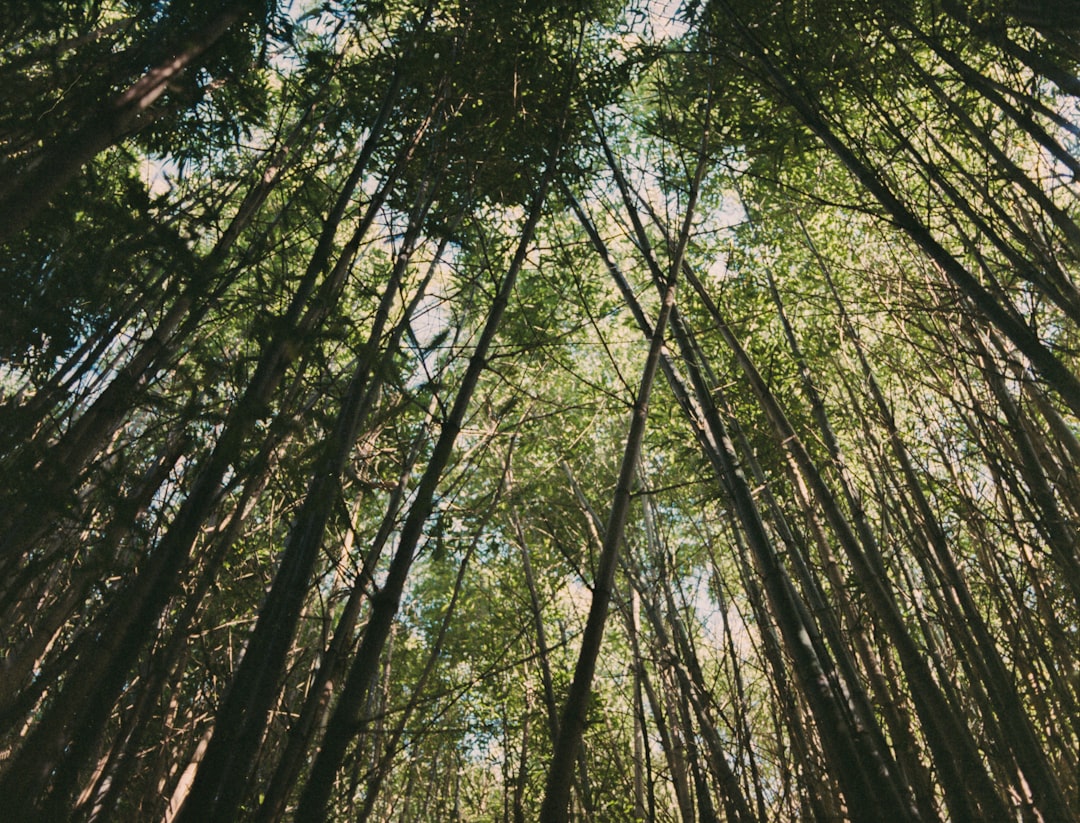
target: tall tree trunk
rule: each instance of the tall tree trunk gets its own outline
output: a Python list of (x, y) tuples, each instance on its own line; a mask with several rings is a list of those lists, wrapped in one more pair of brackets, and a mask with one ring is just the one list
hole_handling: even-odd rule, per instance
[(112, 608), (102, 617), (97, 652), (81, 660), (0, 780), (0, 795), (19, 785), (19, 814), (25, 814), (43, 800), (59, 758), (75, 763), (85, 757), (111, 712), (113, 702), (179, 582), (203, 523), (217, 502), (223, 477), (239, 456), (250, 429), (262, 417), (287, 368), (296, 355), (295, 341), (309, 336), (320, 327), (339, 296), (351, 263), (388, 187), (387, 180), (324, 282), (316, 289), (321, 272), (327, 267), (333, 246), (327, 236), (336, 233), (336, 222), (325, 226), (324, 240), (314, 255), (281, 324), (283, 330), (268, 343), (248, 385), (226, 423), (211, 454), (198, 468), (191, 490), (169, 528), (139, 574), (113, 601)]
[(410, 699), (401, 712), (396, 727), (384, 746), (384, 752), (367, 782), (363, 804), (356, 818), (359, 823), (369, 819), (384, 783), (390, 772), (391, 766), (407, 724), (423, 698), (424, 691), (441, 654), (448, 629), (461, 592), (468, 565), (507, 487), (510, 476), (510, 464), (513, 448), (512, 444), (507, 453), (500, 482), (485, 513), (474, 529), (454, 582), (450, 598), (443, 615), (435, 640), (432, 644), (422, 671), (410, 689)]
[(460, 385), (453, 405), (443, 424), (428, 464), (421, 478), (410, 510), (401, 530), (398, 543), (382, 588), (373, 596), (371, 611), (362, 642), (351, 667), (342, 693), (300, 799), (297, 815), (299, 819), (319, 819), (324, 815), (340, 765), (361, 721), (360, 712), (369, 692), (382, 650), (397, 612), (406, 581), (427, 520), (433, 508), (436, 490), (450, 458), (473, 394), (487, 363), (488, 351), (495, 337), (542, 212), (546, 195), (555, 168), (553, 159), (545, 171), (523, 227), (515, 254), (503, 279)]
[[(382, 521), (365, 555), (360, 571), (338, 618), (332, 639), (312, 680), (299, 715), (289, 731), (288, 740), (266, 789), (266, 793), (255, 819), (260, 823), (280, 820), (285, 813), (288, 800), (304, 764), (304, 756), (324, 723), (334, 685), (343, 672), (347, 656), (352, 647), (355, 627), (381, 555), (395, 528), (402, 503), (408, 491), (408, 483), (427, 436), (426, 431), (421, 431), (414, 440), (403, 463), (399, 478), (389, 498)], [(435, 406), (434, 400), (428, 410), (427, 422), (433, 419)]]
[[(672, 670), (677, 682), (682, 699), (693, 708), (700, 734), (706, 745), (708, 766), (723, 799), (726, 819), (732, 823), (752, 823), (757, 819), (727, 759), (722, 742), (703, 701), (708, 699), (708, 690), (694, 653), (685, 635), (685, 630), (674, 608), (674, 602), (668, 589), (664, 594), (667, 601), (667, 621), (663, 619), (657, 606), (646, 601), (644, 607), (660, 646), (670, 654)], [(683, 723), (690, 745), (697, 746), (691, 739), (694, 735), (688, 714)], [(670, 581), (661, 581), (666, 590)], [(665, 622), (672, 627), (668, 633)]]
[(258, 618), (239, 666), (216, 718), (214, 731), (179, 819), (183, 823), (190, 821), (232, 820), (245, 794), (251, 763), (262, 739), (268, 714), (274, 701), (282, 671), (308, 591), (309, 578), (322, 546), (327, 523), (340, 495), (341, 476), (351, 456), (357, 438), (374, 400), (368, 384), (379, 362), (384, 332), (434, 193), (422, 192), (378, 307), (366, 345), (358, 357), (358, 363), (331, 433), (323, 444), (299, 514), (289, 534), (271, 590), (259, 610)]
[[(691, 187), (684, 222), (665, 283), (662, 300), (636, 397), (614, 497), (606, 526), (592, 591), (592, 599), (573, 680), (560, 717), (559, 731), (547, 777), (540, 815), (542, 823), (563, 823), (567, 822), (574, 761), (585, 725), (587, 704), (610, 603), (623, 535), (629, 512), (633, 484), (648, 419), (648, 402), (662, 356), (668, 322), (675, 305), (676, 283), (690, 234), (697, 199), (705, 169), (705, 158), (703, 150), (699, 156), (694, 182)], [(707, 145), (708, 132), (702, 138), (703, 145)]]
[(717, 4), (734, 21), (742, 43), (784, 100), (792, 106), (806, 126), (837, 156), (865, 188), (886, 210), (896, 224), (928, 255), (971, 301), (978, 311), (1005, 334), (1031, 361), (1035, 368), (1058, 393), (1074, 413), (1080, 416), (1080, 380), (1017, 315), (1015, 307), (1001, 304), (934, 236), (932, 232), (896, 195), (878, 172), (858, 157), (839, 131), (829, 124), (814, 101), (778, 65), (752, 31), (743, 23), (737, 10), (731, 7), (729, 0), (716, 0)]
[[(893, 455), (896, 459), (940, 573), (941, 582), (955, 615), (955, 630), (961, 633), (970, 660), (983, 679), (993, 698), (994, 712), (1005, 731), (1001, 745), (1015, 750), (1018, 762), (1032, 791), (1035, 803), (1047, 819), (1067, 819), (1070, 813), (1061, 788), (1048, 763), (990, 632), (972, 597), (949, 546), (946, 535), (920, 485), (906, 447), (900, 437), (891, 408), (873, 373), (857, 332), (841, 302), (827, 266), (818, 254), (819, 264), (837, 306), (847, 337), (855, 348), (864, 379), (886, 429)], [(1018, 438), (1023, 436), (1015, 409), (994, 364), (988, 362), (990, 353), (984, 351), (984, 371), (992, 371), (987, 378), (1007, 414), (1011, 414)], [(1051, 507), (1046, 516), (1059, 524), (1051, 533), (1067, 541), (1069, 534), (1055, 505), (1048, 484), (1041, 484), (1042, 499)], [(827, 423), (821, 398), (813, 390), (811, 398), (828, 440), (830, 451), (839, 451)], [(1064, 561), (1066, 576), (1072, 571), (1080, 578), (1080, 570), (1075, 568), (1075, 548), (1072, 544), (1073, 567)], [(1069, 555), (1067, 542), (1055, 554), (1066, 559)], [(1024, 452), (1027, 459), (1039, 465), (1032, 448)], [(805, 234), (816, 256), (818, 251), (807, 233)]]

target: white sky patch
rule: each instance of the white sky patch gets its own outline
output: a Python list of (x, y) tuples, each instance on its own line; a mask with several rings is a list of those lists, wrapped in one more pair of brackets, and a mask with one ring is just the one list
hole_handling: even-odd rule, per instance
[(683, 36), (689, 31), (688, 25), (677, 17), (683, 6), (682, 0), (640, 0), (629, 8), (624, 16), (624, 26), (617, 38), (620, 45), (626, 48), (632, 48), (647, 43), (656, 44)]
[[(422, 360), (418, 362), (407, 384), (414, 389), (433, 379), (438, 372), (442, 352), (433, 346), (440, 334), (451, 330), (451, 313), (446, 295), (454, 281), (454, 248), (446, 250), (436, 265), (436, 271), (426, 292), (419, 302), (409, 321), (413, 337), (422, 350)], [(414, 351), (417, 356), (421, 356), (421, 351)]]
[(157, 197), (168, 193), (172, 190), (173, 185), (169, 177), (170, 172), (174, 174), (178, 171), (172, 162), (166, 159), (150, 157), (143, 159), (140, 170), (140, 175), (151, 195)]
[(700, 624), (703, 628), (705, 637), (713, 648), (726, 652), (725, 627), (725, 618), (729, 628), (736, 653), (740, 658), (745, 659), (754, 655), (754, 639), (751, 634), (751, 628), (747, 626), (734, 602), (729, 602), (726, 614), (711, 597), (705, 577), (697, 578), (693, 593), (692, 606)]
[(717, 257), (708, 268), (707, 274), (709, 279), (715, 281), (722, 281), (728, 279), (728, 258), (726, 254), (716, 256)]
[(560, 592), (560, 599), (563, 603), (562, 609), (578, 617), (583, 626), (585, 622), (592, 604), (592, 592), (585, 583), (575, 576), (571, 576), (566, 580), (566, 584)]
[[(733, 229), (749, 219), (739, 198), (733, 195), (726, 195), (721, 209), (718, 213), (708, 216), (700, 230), (721, 236), (732, 236)], [(726, 250), (718, 250), (712, 260), (708, 262), (707, 275), (712, 282), (723, 282), (732, 276), (728, 268), (729, 254)]]
[(687, 33), (689, 27), (685, 22), (677, 18), (683, 4), (682, 0), (649, 0), (646, 6), (649, 24), (657, 40), (665, 40), (679, 37)]
[(428, 292), (419, 302), (416, 310), (410, 319), (411, 329), (419, 345), (425, 349), (429, 348), (436, 340), (438, 336), (449, 327), (450, 315), (446, 298), (437, 293)]

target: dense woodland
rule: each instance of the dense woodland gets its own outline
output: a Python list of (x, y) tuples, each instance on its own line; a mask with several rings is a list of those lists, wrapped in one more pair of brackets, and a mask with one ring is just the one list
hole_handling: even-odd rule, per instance
[(1080, 4), (1075, 0), (311, 0), (4, 0), (0, 17), (0, 813), (9, 821), (728, 821), (1013, 821), (1080, 821)]

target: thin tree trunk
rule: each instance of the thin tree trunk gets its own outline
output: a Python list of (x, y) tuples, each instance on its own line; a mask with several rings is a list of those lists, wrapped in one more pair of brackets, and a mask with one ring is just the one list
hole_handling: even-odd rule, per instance
[(412, 217), (395, 264), (383, 292), (373, 323), (332, 432), (324, 443), (300, 511), (288, 537), (271, 590), (259, 610), (259, 614), (242, 659), (216, 718), (214, 732), (179, 819), (183, 823), (187, 821), (232, 821), (245, 793), (252, 762), (262, 739), (268, 714), (275, 698), (283, 664), (293, 638), (329, 518), (340, 495), (340, 479), (374, 399), (368, 385), (378, 363), (383, 334), (434, 193), (424, 192)]
[(434, 497), (443, 472), (448, 464), (473, 394), (487, 363), (488, 351), (495, 337), (542, 212), (547, 190), (555, 172), (553, 160), (545, 172), (529, 210), (514, 257), (503, 279), (458, 390), (453, 406), (445, 420), (399, 536), (399, 541), (382, 588), (373, 596), (371, 611), (365, 633), (301, 797), (297, 814), (299, 819), (319, 819), (324, 816), (339, 767), (361, 721), (360, 712), (369, 692), (382, 650), (397, 612), (404, 587), (426, 524), (434, 505)]
[[(676, 283), (689, 237), (697, 198), (705, 169), (704, 154), (702, 150), (691, 189), (684, 222), (665, 283), (662, 301), (634, 404), (632, 418), (615, 492), (605, 531), (592, 592), (592, 599), (573, 680), (560, 717), (559, 731), (547, 777), (540, 815), (541, 823), (563, 823), (567, 822), (574, 761), (585, 725), (587, 704), (613, 590), (622, 539), (629, 512), (634, 477), (640, 457), (648, 416), (649, 397), (661, 359), (668, 322), (675, 305)], [(703, 146), (707, 144), (708, 132), (702, 138)]]
[(729, 0), (716, 0), (735, 22), (744, 44), (783, 98), (793, 107), (807, 127), (837, 156), (866, 189), (887, 211), (899, 228), (908, 234), (972, 302), (979, 312), (1002, 331), (1031, 361), (1034, 367), (1059, 394), (1076, 415), (1080, 416), (1080, 380), (1018, 317), (1014, 307), (1002, 305), (934, 236), (931, 230), (898, 198), (878, 172), (858, 157), (834, 127), (830, 126), (817, 107), (776, 63), (751, 30), (741, 22), (738, 11), (731, 7)]
[[(350, 265), (388, 187), (387, 180), (320, 289), (316, 290), (317, 277), (327, 265), (333, 247), (327, 238), (317, 250), (282, 322), (283, 330), (266, 347), (242, 398), (238, 401), (208, 459), (198, 468), (195, 482), (170, 527), (136, 579), (113, 599), (113, 608), (103, 616), (98, 652), (81, 660), (48, 711), (35, 725), (19, 754), (0, 777), (0, 794), (10, 794), (9, 789), (21, 787), (13, 796), (21, 797), (18, 813), (23, 814), (42, 801), (60, 757), (72, 763), (85, 757), (111, 712), (113, 702), (178, 583), (203, 524), (218, 499), (222, 479), (239, 455), (249, 431), (261, 416), (296, 353), (295, 340), (309, 335), (322, 324), (338, 296)], [(335, 233), (337, 227), (333, 222), (325, 227), (324, 238)]]
[[(843, 708), (834, 692), (817, 649), (810, 639), (811, 631), (804, 620), (809, 613), (793, 588), (769, 538), (749, 486), (735, 456), (735, 450), (691, 351), (684, 347), (683, 359), (689, 370), (694, 389), (693, 402), (683, 387), (667, 357), (663, 358), (666, 376), (682, 407), (692, 423), (699, 442), (731, 499), (737, 516), (744, 527), (754, 560), (765, 583), (766, 592), (783, 637), (795, 663), (796, 676), (807, 697), (832, 769), (857, 821), (876, 821), (880, 805), (867, 803), (871, 797), (889, 798), (890, 792), (871, 791), (863, 757), (859, 754)], [(574, 208), (603, 261), (617, 283), (643, 332), (651, 333), (635, 298), (595, 230), (579, 207)], [(643, 253), (649, 248), (647, 238), (613, 156), (608, 151), (608, 161), (619, 183)], [(654, 270), (654, 280), (659, 279), (650, 252), (646, 258)]]
[[(682, 697), (693, 708), (699, 730), (708, 750), (707, 763), (723, 798), (726, 818), (731, 823), (754, 823), (756, 818), (735, 774), (727, 760), (721, 740), (702, 700), (708, 692), (694, 652), (690, 646), (680, 621), (674, 609), (674, 603), (669, 590), (665, 589), (667, 601), (667, 622), (672, 628), (670, 635), (656, 605), (644, 602), (645, 609), (662, 650), (666, 650), (671, 658), (671, 666)], [(688, 715), (683, 722), (689, 744), (696, 747), (692, 740), (693, 732)], [(665, 587), (670, 581), (663, 581)]]
[[(426, 431), (422, 431), (414, 441), (405, 460), (398, 480), (391, 494), (381, 523), (364, 558), (360, 571), (337, 621), (332, 640), (309, 686), (305, 701), (297, 720), (290, 729), (287, 743), (267, 787), (266, 795), (255, 818), (258, 823), (269, 823), (282, 819), (289, 797), (304, 764), (304, 755), (323, 726), (334, 684), (340, 676), (353, 642), (354, 631), (375, 570), (384, 548), (397, 524), (397, 518), (408, 488), (408, 483), (426, 437)], [(428, 410), (428, 422), (432, 419), (435, 409), (434, 400)]]
[(367, 783), (362, 809), (356, 817), (357, 823), (363, 823), (369, 819), (385, 780), (388, 776), (402, 736), (410, 719), (421, 701), (425, 689), (438, 661), (463, 584), (467, 567), (496, 508), (506, 490), (510, 475), (510, 461), (513, 447), (512, 443), (506, 457), (499, 486), (492, 498), (486, 512), (474, 529), (465, 555), (462, 559), (438, 632), (429, 652), (424, 667), (410, 690), (410, 700), (402, 710), (396, 727), (384, 747), (384, 753), (375, 767)]

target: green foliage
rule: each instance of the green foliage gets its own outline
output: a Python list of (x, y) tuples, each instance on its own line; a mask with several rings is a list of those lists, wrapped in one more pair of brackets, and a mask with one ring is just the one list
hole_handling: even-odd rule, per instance
[[(1074, 33), (1038, 17), (1038, 4), (731, 0), (674, 6), (589, 0), (328, 3), (258, 3), (150, 105), (145, 122), (96, 155), (0, 254), (0, 613), (5, 625), (0, 695), (0, 789), (19, 780), (14, 817), (155, 819), (181, 800), (205, 735), (217, 728), (252, 627), (265, 614), (305, 505), (328, 510), (310, 567), (288, 581), (296, 626), (237, 806), (248, 820), (277, 786), (279, 759), (313, 705), (333, 707), (386, 596), (385, 581), (442, 429), (457, 432), (378, 669), (351, 725), (330, 819), (402, 820), (532, 819), (540, 812), (556, 719), (570, 689), (647, 343), (623, 286), (652, 325), (679, 230), (689, 231), (663, 370), (653, 393), (573, 793), (576, 819), (632, 820), (638, 797), (659, 821), (719, 808), (741, 793), (761, 820), (839, 819), (855, 810), (818, 687), (867, 732), (854, 743), (902, 764), (866, 779), (894, 781), (928, 819), (960, 816), (944, 736), (1014, 817), (1068, 820), (1077, 776), (1077, 684), (1062, 673), (1080, 626), (1075, 528), (1080, 516), (1076, 406), (944, 269), (946, 255), (1074, 376), (1079, 370), (1078, 237)], [(11, 3), (0, 14), (0, 191), (222, 12), (206, 0)], [(452, 420), (458, 391), (548, 170), (553, 178), (467, 413)], [(288, 817), (328, 729), (317, 716), (286, 788)], [(936, 693), (949, 711), (926, 711)]]

